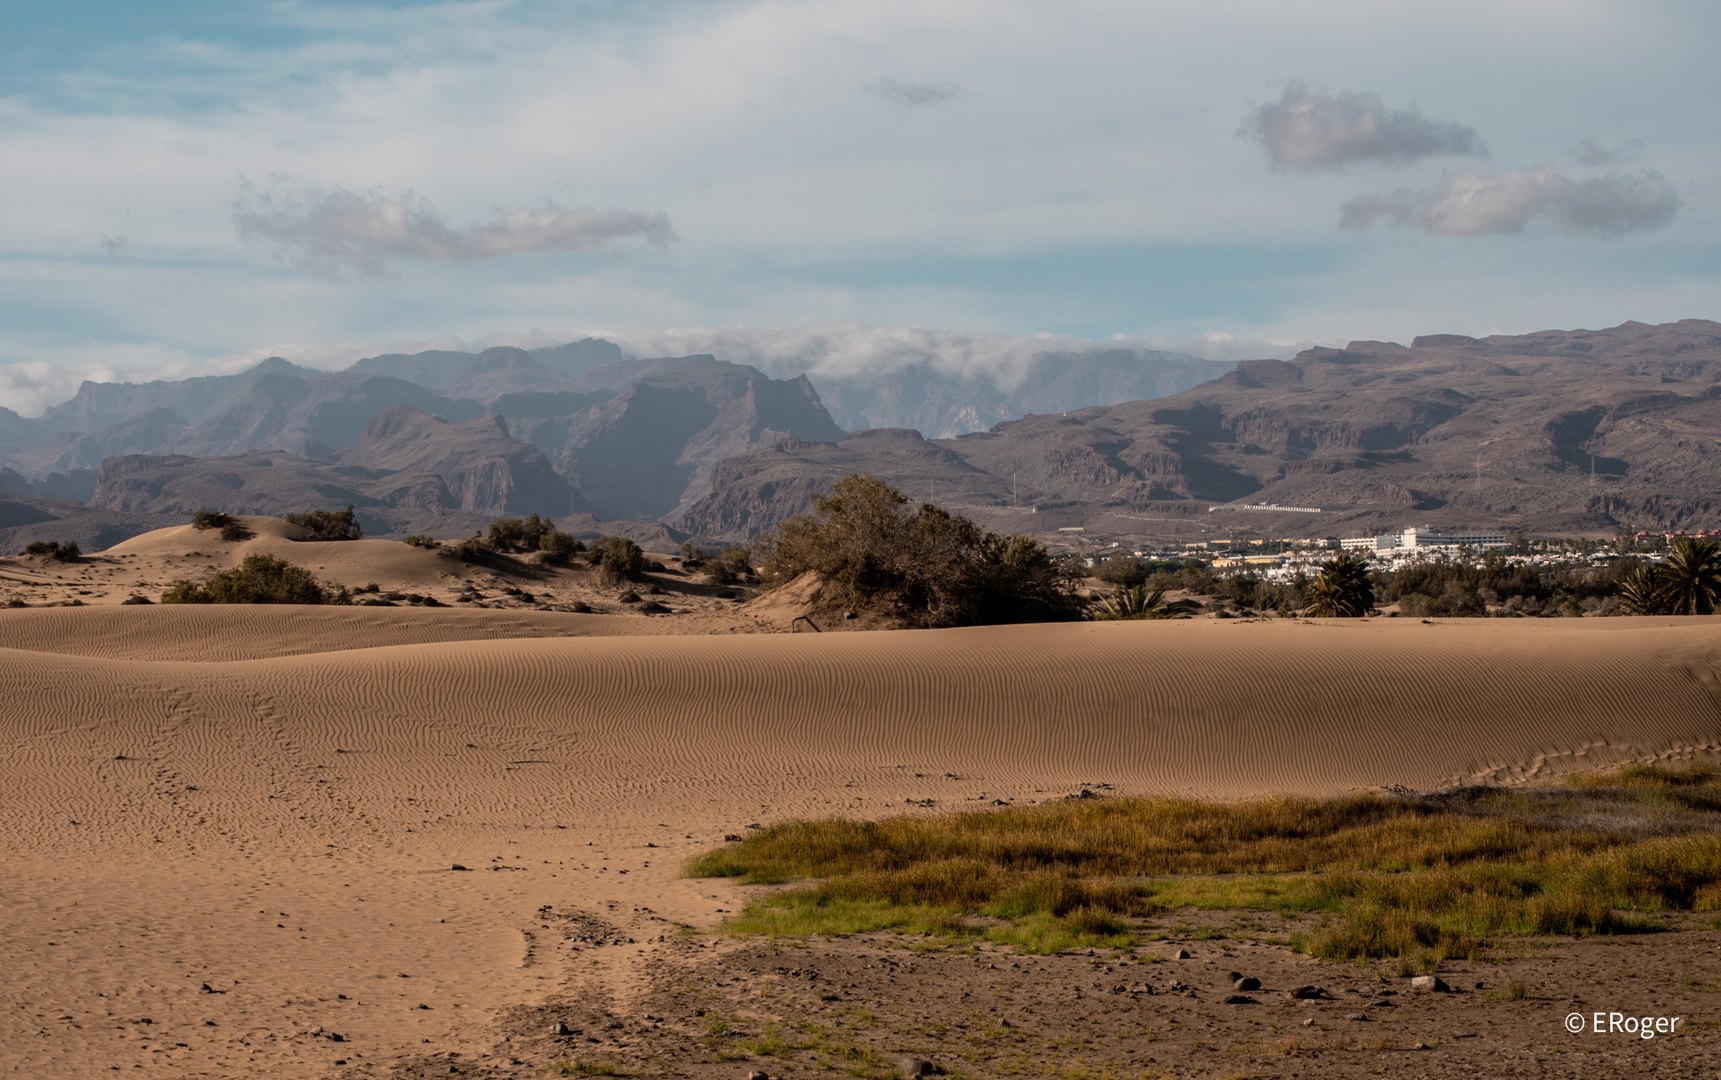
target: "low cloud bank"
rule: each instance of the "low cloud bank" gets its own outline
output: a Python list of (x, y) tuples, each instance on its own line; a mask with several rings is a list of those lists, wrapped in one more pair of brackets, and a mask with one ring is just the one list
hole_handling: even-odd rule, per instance
[(1404, 165), (1432, 156), (1486, 157), (1489, 151), (1476, 129), (1455, 122), (1430, 120), (1415, 107), (1389, 112), (1379, 94), (1346, 90), (1333, 93), (1313, 91), (1300, 81), (1287, 84), (1279, 100), (1259, 106), (1244, 118), (1238, 135), (1261, 144), (1274, 166), (1295, 170), (1337, 168), (1360, 163)]
[(1175, 352), (1215, 361), (1291, 355), (1304, 344), (1238, 340), (1222, 333), (1179, 342), (1158, 338), (1126, 338), (1087, 339), (1068, 335), (1015, 335), (979, 330), (941, 330), (902, 325), (876, 326), (841, 324), (809, 327), (707, 327), (645, 332), (596, 332), (636, 356), (676, 356), (705, 353), (734, 363), (748, 364), (776, 377), (847, 378), (920, 365), (970, 378), (989, 378), (1006, 389), (1020, 382), (1035, 356), (1044, 353), (1087, 353), (1120, 349), (1141, 352)]
[(568, 208), (547, 200), (528, 210), (496, 211), (491, 221), (458, 229), (448, 224), (425, 198), (410, 191), (400, 195), (354, 192), (339, 186), (301, 190), (284, 183), (264, 192), (243, 181), (232, 219), (241, 239), (273, 244), (281, 260), (311, 275), (337, 278), (349, 273), (373, 277), (383, 276), (389, 260), (454, 261), (487, 259), (530, 252), (592, 251), (619, 241), (639, 240), (661, 249), (678, 239), (666, 214), (614, 209)]
[(1219, 362), (1266, 357), (1287, 358), (1308, 345), (1336, 342), (1270, 341), (1214, 332), (1192, 339), (1114, 337), (1095, 339), (1053, 334), (1015, 335), (979, 330), (942, 330), (900, 325), (843, 324), (807, 327), (711, 327), (628, 332), (598, 329), (493, 333), (474, 338), (443, 336), (421, 340), (360, 343), (283, 342), (207, 359), (147, 346), (86, 350), (42, 351), (0, 341), (0, 353), (24, 358), (0, 365), (0, 405), (29, 418), (72, 397), (83, 381), (136, 383), (241, 372), (274, 355), (317, 370), (343, 370), (360, 358), (387, 353), (412, 353), (432, 349), (475, 352), (498, 344), (540, 349), (591, 336), (609, 339), (637, 358), (702, 354), (753, 366), (779, 379), (805, 373), (816, 381), (860, 378), (917, 364), (969, 379), (988, 379), (1004, 391), (1017, 388), (1036, 355), (1043, 353), (1093, 353), (1116, 349), (1180, 354)]
[(1389, 194), (1358, 197), (1341, 207), (1340, 227), (1363, 230), (1382, 223), (1421, 227), (1428, 235), (1469, 236), (1519, 233), (1537, 220), (1544, 220), (1571, 234), (1611, 237), (1660, 228), (1672, 221), (1681, 203), (1671, 183), (1661, 173), (1619, 174), (1575, 181), (1546, 168), (1513, 170), (1493, 175), (1470, 172), (1448, 173), (1433, 191), (1400, 190)]

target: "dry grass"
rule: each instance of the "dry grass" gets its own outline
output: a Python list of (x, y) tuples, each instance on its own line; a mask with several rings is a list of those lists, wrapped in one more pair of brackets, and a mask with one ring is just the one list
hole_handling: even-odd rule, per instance
[(1132, 942), (1134, 921), (1169, 907), (1243, 908), (1324, 913), (1322, 923), (1297, 941), (1308, 953), (1325, 957), (1418, 957), (1424, 967), (1454, 955), (1473, 956), (1493, 934), (1618, 932), (1644, 928), (1640, 911), (1721, 910), (1721, 784), (1708, 769), (1639, 766), (1558, 787), (1460, 790), (1429, 796), (1358, 795), (1333, 799), (1276, 798), (1235, 805), (1168, 799), (1071, 800), (1039, 806), (869, 822), (834, 819), (785, 823), (690, 861), (687, 873), (762, 883), (809, 881), (752, 905), (734, 927), (772, 933), (841, 933), (883, 928), (950, 938), (982, 935), (1037, 950)]

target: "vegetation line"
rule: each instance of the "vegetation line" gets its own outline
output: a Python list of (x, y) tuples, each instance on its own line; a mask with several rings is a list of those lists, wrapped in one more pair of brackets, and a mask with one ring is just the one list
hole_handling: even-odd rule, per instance
[(955, 939), (983, 936), (1033, 951), (1133, 943), (1145, 918), (1183, 906), (1317, 913), (1320, 923), (1294, 941), (1301, 950), (1323, 958), (1400, 957), (1429, 967), (1452, 955), (1475, 956), (1498, 935), (1632, 932), (1654, 927), (1650, 913), (1721, 909), (1721, 783), (1705, 765), (1682, 770), (1643, 765), (1540, 789), (1474, 788), (1418, 797), (1366, 794), (1327, 799), (1273, 798), (1238, 805), (1158, 798), (1067, 800), (1035, 806), (867, 822), (832, 819), (783, 823), (689, 861), (688, 876), (726, 876), (750, 883), (792, 884), (755, 902), (727, 926), (733, 931), (773, 934), (848, 933), (885, 929)]

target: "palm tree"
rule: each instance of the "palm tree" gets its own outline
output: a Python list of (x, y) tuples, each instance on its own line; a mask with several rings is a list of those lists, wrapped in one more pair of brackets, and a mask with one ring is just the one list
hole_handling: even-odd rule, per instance
[(1721, 547), (1716, 542), (1691, 538), (1675, 540), (1672, 551), (1659, 568), (1655, 593), (1659, 608), (1667, 614), (1688, 615), (1714, 614), (1721, 592)]
[(1144, 584), (1131, 588), (1119, 586), (1114, 596), (1100, 604), (1093, 616), (1096, 620), (1152, 620), (1188, 618), (1196, 609), (1196, 604), (1188, 600), (1167, 601), (1163, 599), (1164, 588), (1156, 589), (1149, 595)]
[(1655, 569), (1647, 564), (1640, 564), (1621, 574), (1616, 587), (1616, 595), (1622, 607), (1629, 613), (1635, 615), (1651, 615), (1661, 613), (1660, 600), (1657, 594), (1659, 583)]
[(1325, 565), (1318, 576), (1311, 581), (1305, 591), (1305, 614), (1313, 616), (1336, 617), (1362, 617), (1373, 609), (1373, 589), (1366, 561), (1359, 556), (1346, 554)]

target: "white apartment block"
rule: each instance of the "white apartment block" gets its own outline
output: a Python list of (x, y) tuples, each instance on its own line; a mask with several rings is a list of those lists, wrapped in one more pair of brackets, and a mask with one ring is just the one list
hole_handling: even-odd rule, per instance
[(1482, 550), (1504, 549), (1510, 546), (1510, 540), (1505, 534), (1480, 532), (1439, 534), (1420, 528), (1411, 527), (1397, 534), (1341, 539), (1341, 547), (1346, 550), (1359, 550), (1377, 554), (1392, 553), (1432, 552), (1438, 550), (1454, 551), (1462, 546)]

